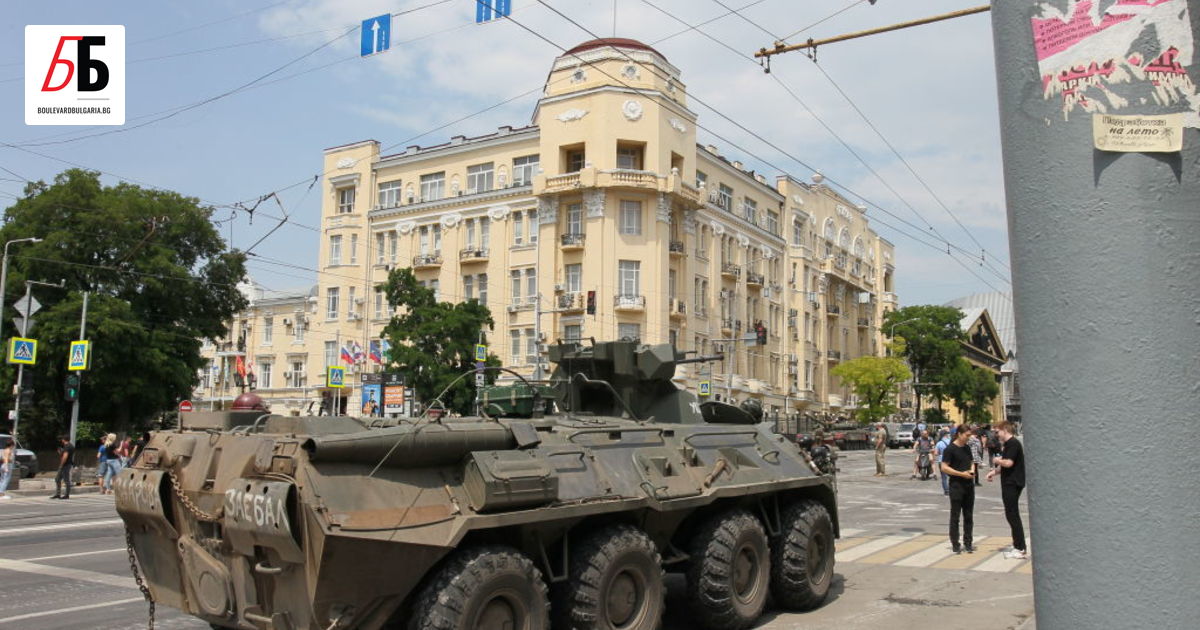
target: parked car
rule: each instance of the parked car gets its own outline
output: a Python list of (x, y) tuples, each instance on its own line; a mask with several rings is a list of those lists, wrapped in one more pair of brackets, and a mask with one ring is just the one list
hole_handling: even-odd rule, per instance
[[(37, 474), (39, 470), (38, 463), (36, 456), (32, 451), (22, 448), (20, 442), (17, 440), (15, 452), (17, 463), (20, 468), (20, 478), (30, 478)], [(7, 434), (0, 434), (0, 443), (5, 443), (12, 437)]]

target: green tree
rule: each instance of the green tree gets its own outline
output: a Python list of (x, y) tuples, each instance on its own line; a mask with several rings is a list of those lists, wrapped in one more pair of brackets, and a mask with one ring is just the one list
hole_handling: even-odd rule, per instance
[[(14, 246), (10, 253), (7, 305), (24, 293), (26, 280), (65, 283), (62, 289), (34, 286), (33, 293), (42, 304), (29, 335), (40, 340), (38, 363), (32, 370), (37, 399), (31, 409), (22, 408), (20, 431), (33, 442), (44, 447), (67, 428), (70, 405), (62, 399), (69, 342), (78, 338), (83, 291), (90, 294), (86, 337), (92, 341), (91, 369), (83, 374), (80, 418), (114, 431), (137, 431), (191, 392), (203, 363), (200, 354), (201, 339), (222, 337), (230, 317), (247, 303), (235, 286), (245, 276), (244, 255), (229, 249), (211, 222), (212, 209), (175, 192), (151, 190), (128, 184), (102, 186), (98, 173), (74, 169), (59, 174), (52, 184), (30, 183), (23, 197), (6, 209), (0, 241), (37, 236), (43, 241)], [(9, 399), (16, 370), (4, 366), (2, 396)], [(5, 337), (15, 335), (12, 322), (5, 322)]]
[[(481, 331), (494, 329), (494, 322), (489, 309), (475, 299), (458, 303), (438, 302), (432, 290), (422, 286), (409, 268), (392, 270), (384, 287), (389, 303), (399, 310), (383, 331), (391, 345), (388, 358), (388, 368), (402, 373), (421, 401), (427, 405), (460, 376), (474, 368), (475, 350)], [(475, 386), (473, 377), (467, 377), (458, 381), (441, 399), (448, 409), (466, 415), (474, 414)], [(501, 361), (493, 354), (489, 354), (485, 363), (491, 367), (499, 366)], [(494, 381), (495, 371), (487, 371), (486, 382)]]
[(960, 358), (954, 367), (946, 371), (944, 376), (946, 393), (961, 413), (965, 421), (974, 425), (990, 423), (993, 419), (990, 412), (990, 405), (999, 393), (999, 386), (993, 374), (984, 369), (972, 365), (964, 358)]
[[(944, 398), (943, 375), (946, 370), (954, 367), (963, 353), (961, 342), (966, 338), (961, 328), (962, 311), (958, 308), (932, 305), (918, 305), (901, 308), (885, 315), (883, 329), (886, 334), (897, 342), (893, 349), (905, 359), (913, 372), (915, 381), (920, 389), (919, 394), (929, 395), (939, 402)], [(919, 395), (915, 417), (921, 417), (921, 400)], [(939, 383), (921, 388), (922, 383)]]
[(855, 415), (858, 422), (869, 423), (880, 420), (896, 411), (894, 400), (899, 384), (911, 378), (911, 371), (899, 358), (864, 356), (841, 363), (833, 368), (830, 373), (837, 377), (857, 394), (862, 404)]

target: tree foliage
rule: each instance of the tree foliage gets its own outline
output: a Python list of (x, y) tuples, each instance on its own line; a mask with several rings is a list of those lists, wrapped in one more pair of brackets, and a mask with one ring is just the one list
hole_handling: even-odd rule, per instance
[(899, 358), (864, 356), (841, 363), (830, 370), (831, 374), (837, 377), (858, 395), (861, 405), (856, 414), (856, 418), (859, 422), (868, 423), (877, 421), (896, 412), (895, 397), (899, 384), (911, 378), (911, 371)]
[[(0, 230), (0, 242), (29, 237), (40, 237), (42, 242), (16, 244), (10, 250), (6, 305), (24, 293), (26, 280), (66, 284), (63, 289), (33, 286), (33, 294), (42, 305), (29, 336), (40, 339), (38, 364), (32, 369), (37, 401), (31, 410), (22, 409), (20, 431), (38, 445), (46, 445), (67, 428), (70, 405), (62, 400), (69, 342), (78, 338), (83, 291), (90, 294), (86, 337), (92, 341), (91, 369), (83, 374), (80, 418), (118, 431), (139, 429), (191, 392), (203, 363), (200, 354), (201, 339), (222, 337), (231, 316), (247, 304), (235, 285), (245, 276), (244, 255), (229, 249), (211, 222), (212, 209), (178, 193), (147, 189), (128, 184), (102, 186), (98, 173), (74, 169), (59, 174), (52, 184), (30, 183), (23, 197), (5, 211), (5, 224)], [(4, 367), (2, 397), (10, 398), (15, 369)], [(15, 334), (11, 320), (6, 317), (4, 337)]]
[(993, 374), (986, 370), (972, 365), (965, 358), (960, 358), (955, 366), (944, 374), (945, 392), (962, 414), (965, 421), (974, 424), (986, 424), (993, 421), (989, 407), (999, 393), (999, 386)]
[[(963, 352), (961, 343), (966, 337), (961, 328), (962, 311), (954, 307), (927, 305), (905, 307), (888, 313), (884, 319), (883, 331), (893, 338), (901, 338), (902, 343), (896, 346), (896, 351), (905, 358), (912, 370), (917, 383), (944, 383), (943, 374), (947, 370), (955, 367)], [(930, 395), (939, 400), (944, 397), (944, 385), (935, 385), (924, 389), (921, 393)]]
[[(481, 331), (494, 329), (494, 322), (488, 307), (474, 300), (457, 303), (437, 302), (432, 290), (422, 286), (410, 269), (404, 268), (391, 271), (384, 286), (389, 304), (397, 308), (397, 313), (383, 331), (391, 345), (388, 357), (388, 369), (398, 371), (405, 376), (410, 387), (414, 388), (419, 399), (428, 405), (448, 386), (465, 373), (474, 368), (476, 343), (487, 343), (486, 337), (479, 341)], [(464, 415), (473, 414), (475, 395), (474, 377), (466, 377), (458, 381), (441, 399), (446, 408)], [(489, 354), (485, 363), (492, 368), (502, 364), (494, 354)], [(490, 383), (494, 380), (495, 371), (487, 371), (486, 381)]]

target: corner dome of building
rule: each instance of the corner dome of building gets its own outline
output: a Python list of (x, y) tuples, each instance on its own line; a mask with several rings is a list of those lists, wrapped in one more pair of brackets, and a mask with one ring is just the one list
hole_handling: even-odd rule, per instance
[(620, 48), (648, 51), (662, 57), (665, 61), (666, 57), (649, 45), (633, 39), (612, 37), (595, 39), (581, 43), (565, 52), (563, 56), (609, 46)]

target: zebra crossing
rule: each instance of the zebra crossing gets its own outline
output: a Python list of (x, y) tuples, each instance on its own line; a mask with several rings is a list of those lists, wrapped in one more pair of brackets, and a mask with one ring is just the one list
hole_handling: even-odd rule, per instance
[(835, 549), (837, 562), (896, 566), (901, 567), (964, 570), (999, 573), (1032, 573), (1032, 563), (1028, 560), (1007, 559), (1002, 552), (1010, 548), (1011, 542), (1007, 536), (995, 536), (977, 535), (973, 541), (976, 548), (975, 553), (954, 554), (946, 535), (915, 532), (893, 533), (872, 533), (862, 529), (843, 528)]

